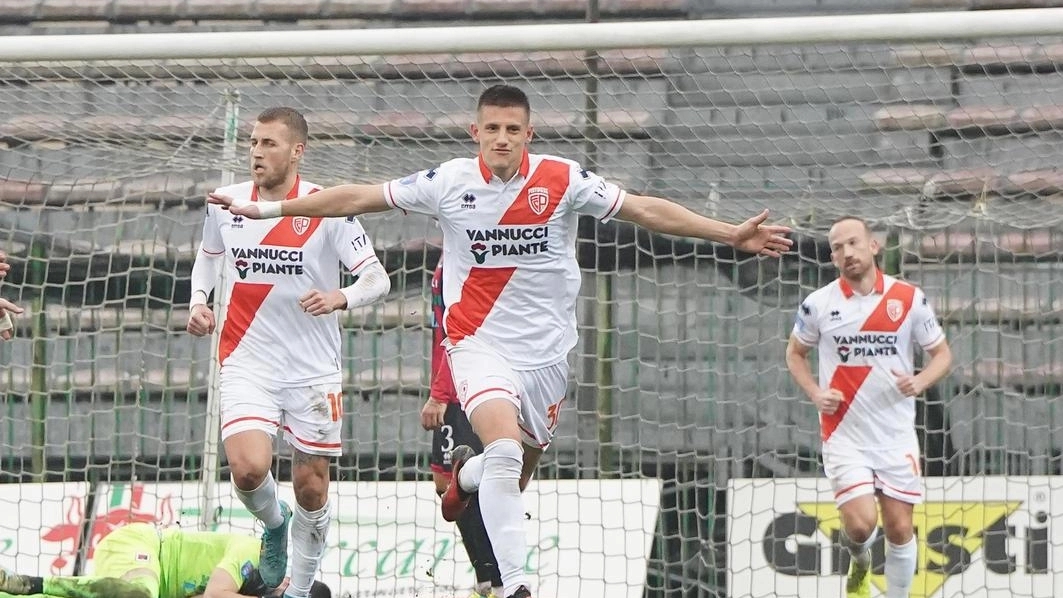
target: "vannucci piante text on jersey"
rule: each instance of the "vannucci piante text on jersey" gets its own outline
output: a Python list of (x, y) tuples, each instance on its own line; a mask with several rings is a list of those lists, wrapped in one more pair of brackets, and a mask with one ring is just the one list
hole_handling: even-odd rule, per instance
[[(303, 312), (298, 299), (313, 288), (326, 292), (340, 287), (340, 262), (355, 275), (377, 260), (372, 244), (357, 219), (291, 217), (269, 220), (254, 220), (231, 214), (215, 205), (208, 205), (203, 232), (202, 251), (214, 255), (224, 254), (224, 270), (228, 303), (219, 346), (219, 360), (223, 368), (278, 383), (298, 385), (341, 381), (341, 373), (337, 357), (341, 353), (338, 315), (313, 316)], [(216, 193), (257, 201), (257, 188), (249, 181), (218, 189)], [(290, 199), (320, 190), (319, 186), (298, 179), (286, 197)]]
[(889, 447), (906, 445), (914, 438), (915, 398), (904, 397), (898, 388), (892, 370), (911, 373), (913, 368), (913, 342), (929, 350), (945, 340), (945, 335), (922, 289), (878, 272), (873, 291), (865, 296), (859, 295), (841, 278), (811, 293), (798, 308), (793, 334), (802, 344), (817, 348), (819, 386), (840, 390), (846, 399), (832, 415), (821, 414), (821, 431), (824, 444), (864, 447)]
[(586, 214), (608, 222), (621, 208), (626, 192), (568, 159), (525, 152), (517, 174), (508, 182), (493, 175), (481, 158), (460, 158), (385, 184), (385, 197), (392, 207), (436, 217), (444, 233), (445, 252), (443, 293), (446, 306), (445, 328), (451, 344), (471, 336), (493, 348), (515, 369), (535, 369), (563, 360), (577, 341), (575, 306), (581, 280), (575, 253), (578, 214)]

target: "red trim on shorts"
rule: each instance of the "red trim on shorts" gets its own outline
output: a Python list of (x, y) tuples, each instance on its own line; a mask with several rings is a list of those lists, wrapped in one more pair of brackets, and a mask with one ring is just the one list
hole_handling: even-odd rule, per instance
[(342, 443), (322, 443), (305, 440), (296, 436), (289, 426), (284, 426), (283, 429), (294, 437), (300, 443), (314, 448), (337, 449), (342, 447)]
[(463, 411), (467, 405), (479, 396), (489, 392), (495, 391), (499, 391), (503, 392), (509, 396), (516, 398), (514, 394), (507, 389), (500, 387), (492, 387), (478, 392), (467, 399), (462, 405)]
[(835, 498), (838, 498), (843, 495), (859, 487), (864, 485), (873, 484), (873, 481), (867, 481), (854, 484), (839, 491), (835, 493)]
[(909, 496), (917, 497), (921, 497), (923, 496), (921, 492), (907, 491), (896, 488), (890, 485), (885, 483), (880, 477), (875, 476), (875, 478), (882, 486), (891, 490), (895, 492)]
[(276, 427), (280, 427), (279, 422), (272, 421), (266, 418), (255, 416), (245, 416), (243, 417), (239, 417), (229, 421), (222, 425), (222, 430), (236, 423), (249, 420), (260, 421), (268, 423)]
[(534, 434), (530, 431), (522, 426), (518, 422), (518, 428), (532, 440), (541, 448), (548, 446), (550, 444), (549, 442), (545, 443), (540, 443)]

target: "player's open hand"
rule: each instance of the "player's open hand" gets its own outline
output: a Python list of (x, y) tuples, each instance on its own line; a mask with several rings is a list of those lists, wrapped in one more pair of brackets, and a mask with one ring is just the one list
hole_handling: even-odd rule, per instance
[(236, 215), (240, 215), (252, 219), (259, 219), (263, 218), (258, 202), (253, 202), (248, 199), (235, 199), (229, 196), (215, 193), (208, 193), (208, 203), (218, 205)]
[(789, 250), (793, 244), (792, 240), (785, 236), (792, 231), (788, 226), (764, 224), (770, 212), (766, 209), (760, 214), (749, 219), (737, 226), (734, 232), (733, 247), (751, 253), (774, 257), (780, 257), (782, 252)]
[(24, 310), (11, 302), (4, 299), (0, 299), (0, 340), (6, 341), (11, 339), (14, 335), (14, 324), (11, 318), (12, 315), (22, 314)]
[(186, 327), (186, 331), (195, 336), (200, 337), (205, 336), (214, 332), (216, 325), (215, 317), (212, 310), (204, 304), (197, 304), (191, 308), (191, 312)]
[(422, 409), (421, 414), (421, 425), (426, 430), (434, 430), (440, 428), (444, 422), (444, 415), (448, 405), (429, 397)]
[(0, 279), (4, 278), (12, 266), (6, 262), (6, 254), (2, 251), (0, 251)]
[(334, 311), (346, 309), (347, 303), (346, 297), (338, 290), (324, 292), (314, 289), (299, 298), (300, 305), (304, 312), (317, 316), (329, 314)]
[(822, 389), (814, 395), (811, 398), (818, 411), (826, 415), (834, 415), (844, 400), (844, 394), (839, 390), (831, 388), (832, 389)]
[(897, 386), (901, 393), (906, 397), (916, 397), (922, 394), (925, 389), (925, 387), (917, 376), (901, 372), (895, 369), (891, 369), (891, 373), (894, 375)]

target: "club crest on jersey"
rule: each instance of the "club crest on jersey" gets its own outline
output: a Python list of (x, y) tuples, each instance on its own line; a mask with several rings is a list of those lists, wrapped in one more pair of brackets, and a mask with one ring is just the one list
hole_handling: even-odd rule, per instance
[(292, 220), (292, 225), (293, 229), (297, 235), (303, 235), (309, 228), (311, 223), (310, 218), (306, 217), (294, 217)]
[(545, 187), (533, 187), (528, 190), (528, 198), (529, 206), (536, 215), (541, 215), (546, 209), (549, 203), (549, 190)]
[(886, 305), (886, 313), (892, 322), (896, 322), (900, 320), (904, 314), (904, 305), (902, 301), (898, 299), (888, 299)]

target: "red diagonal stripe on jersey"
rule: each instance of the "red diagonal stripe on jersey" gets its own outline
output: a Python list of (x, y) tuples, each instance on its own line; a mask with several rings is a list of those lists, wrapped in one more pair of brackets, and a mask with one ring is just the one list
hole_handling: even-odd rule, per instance
[(856, 366), (840, 365), (836, 368), (828, 388), (839, 390), (845, 398), (832, 415), (821, 414), (821, 437), (824, 442), (830, 437), (841, 422), (855, 398), (857, 392), (871, 372), (871, 366)]
[(246, 333), (258, 310), (273, 287), (273, 284), (234, 283), (232, 292), (227, 309), (225, 321), (219, 345), (219, 363), (223, 364), (225, 360), (236, 348)]
[[(570, 165), (560, 162), (549, 160), (543, 160), (500, 220), (498, 225), (531, 225), (546, 224), (558, 206), (569, 185)], [(547, 189), (546, 205), (542, 207), (541, 213), (533, 208), (529, 196), (530, 189)], [(537, 193), (534, 199), (538, 202), (541, 196)]]
[(489, 268), (472, 267), (462, 286), (460, 301), (451, 306), (447, 314), (444, 328), (452, 344), (456, 344), (467, 336), (473, 335), (483, 323), (501, 293), (515, 272), (517, 267)]
[[(322, 222), (321, 218), (290, 217), (282, 217), (279, 222), (270, 230), (260, 242), (261, 245), (292, 247), (302, 247), (310, 238)], [(300, 223), (299, 228), (303, 231), (301, 235), (296, 229), (296, 221)]]
[(896, 332), (905, 320), (912, 306), (915, 293), (915, 286), (898, 281), (894, 283), (884, 295), (872, 313), (862, 326), (861, 331)]

